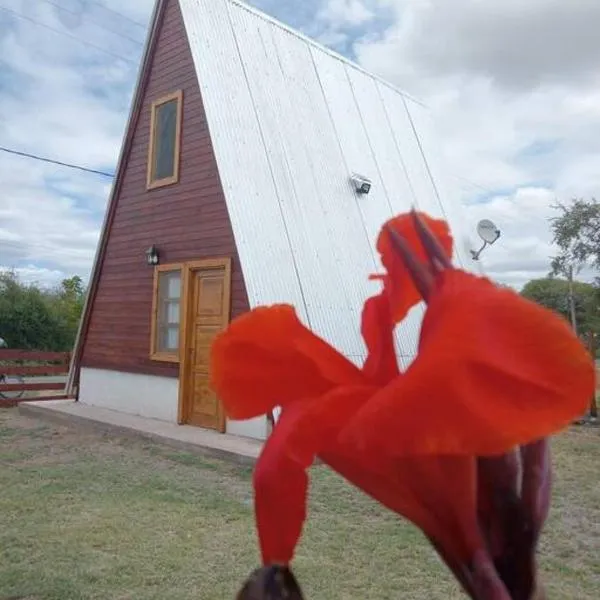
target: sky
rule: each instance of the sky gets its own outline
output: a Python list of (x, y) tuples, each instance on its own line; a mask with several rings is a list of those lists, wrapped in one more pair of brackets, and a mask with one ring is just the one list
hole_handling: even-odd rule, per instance
[[(293, 0), (255, 0), (250, 3), (348, 57), (423, 101), (432, 110), (447, 171), (453, 178), (471, 228), (483, 217), (495, 221), (503, 236), (481, 255), (485, 270), (492, 278), (518, 289), (530, 279), (547, 275), (553, 253), (549, 220), (556, 212), (551, 205), (578, 197), (600, 197), (600, 44), (596, 41), (600, 12), (597, 0)], [(115, 169), (154, 0), (0, 0), (0, 147), (38, 155), (111, 174)], [(27, 159), (0, 151), (0, 268), (14, 268), (24, 280), (50, 286), (75, 273), (88, 278), (110, 189), (112, 178)]]

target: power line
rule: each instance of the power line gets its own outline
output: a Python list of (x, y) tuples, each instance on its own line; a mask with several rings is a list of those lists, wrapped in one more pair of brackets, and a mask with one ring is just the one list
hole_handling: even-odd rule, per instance
[[(79, 170), (112, 178), (114, 178), (114, 172), (113, 174), (73, 164), (64, 162), (35, 155), (0, 146), (0, 151), (11, 154), (56, 165)], [(457, 179), (462, 180), (470, 185), (487, 193), (493, 194), (497, 193), (492, 190), (476, 183), (468, 179), (458, 175), (454, 175)]]
[(89, 47), (96, 49), (96, 50), (124, 61), (131, 64), (136, 64), (136, 62), (97, 45), (82, 39), (76, 36), (52, 27), (8, 8), (0, 5), (0, 10), (1, 10), (18, 18), (22, 19), (49, 30), (69, 38)]
[(140, 22), (130, 18), (125, 15), (106, 6), (103, 3), (96, 0), (88, 0), (88, 3), (98, 6), (108, 12), (112, 13), (117, 16), (141, 28), (145, 29), (148, 27)]
[[(95, 20), (88, 17), (88, 21), (93, 24), (102, 29), (129, 41), (139, 46), (142, 46), (142, 42), (134, 38), (113, 29), (100, 22)], [(81, 17), (82, 13), (79, 11), (73, 10), (56, 3), (51, 0), (41, 0), (61, 11), (63, 11), (76, 16)]]
[(492, 190), (474, 182), (462, 176), (454, 174), (454, 177), (472, 186), (473, 187), (490, 194), (495, 194), (496, 192)]
[(77, 170), (110, 178), (114, 178), (114, 172), (113, 174), (98, 170), (93, 169), (79, 165), (78, 165), (44, 157), (0, 146), (0, 151), (10, 154), (43, 162)]

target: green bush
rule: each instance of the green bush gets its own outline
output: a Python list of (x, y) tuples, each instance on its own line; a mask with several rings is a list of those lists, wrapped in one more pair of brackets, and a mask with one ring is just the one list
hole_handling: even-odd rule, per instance
[(0, 335), (6, 342), (10, 348), (56, 351), (70, 351), (73, 347), (85, 297), (85, 289), (79, 275), (64, 280), (55, 289), (45, 290), (34, 284), (24, 284), (13, 271), (0, 272)]

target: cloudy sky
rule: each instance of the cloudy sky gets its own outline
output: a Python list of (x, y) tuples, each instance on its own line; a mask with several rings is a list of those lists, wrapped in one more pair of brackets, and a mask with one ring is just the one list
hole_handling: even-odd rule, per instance
[[(600, 44), (596, 41), (600, 12), (599, 0), (283, 0), (253, 0), (258, 8), (332, 47), (423, 100), (433, 110), (444, 154), (473, 227), (480, 218), (492, 218), (504, 232), (501, 240), (483, 255), (486, 270), (497, 280), (519, 287), (531, 278), (546, 275), (551, 248), (548, 222), (554, 200), (569, 201), (573, 196), (600, 196)], [(0, 0), (0, 148), (35, 154), (110, 174), (114, 171), (153, 0)], [(111, 182), (110, 177), (63, 168), (0, 151), (0, 267), (16, 268), (24, 278), (50, 284), (73, 273), (88, 277)]]

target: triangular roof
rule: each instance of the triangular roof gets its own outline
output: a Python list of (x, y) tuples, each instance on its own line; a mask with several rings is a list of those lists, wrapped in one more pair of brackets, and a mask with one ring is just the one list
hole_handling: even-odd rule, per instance
[[(418, 101), (350, 61), (238, 0), (158, 0), (155, 6), (128, 124), (95, 260), (86, 305), (73, 358), (69, 387), (73, 386), (85, 331), (130, 145), (132, 124), (138, 119), (143, 91), (166, 4), (178, 1), (192, 55), (251, 306), (284, 301), (295, 304), (301, 317), (351, 358), (359, 360), (363, 352), (358, 329), (358, 312), (365, 298), (376, 289), (366, 278), (379, 267), (374, 243), (381, 224), (393, 214), (407, 210), (413, 204), (430, 213), (448, 218), (457, 242), (456, 261), (470, 268), (461, 212), (443, 177), (427, 109)], [(398, 353), (408, 359), (414, 352), (422, 310), (416, 309), (398, 337)], [(373, 182), (369, 195), (356, 195), (349, 178), (354, 171), (365, 175)]]

